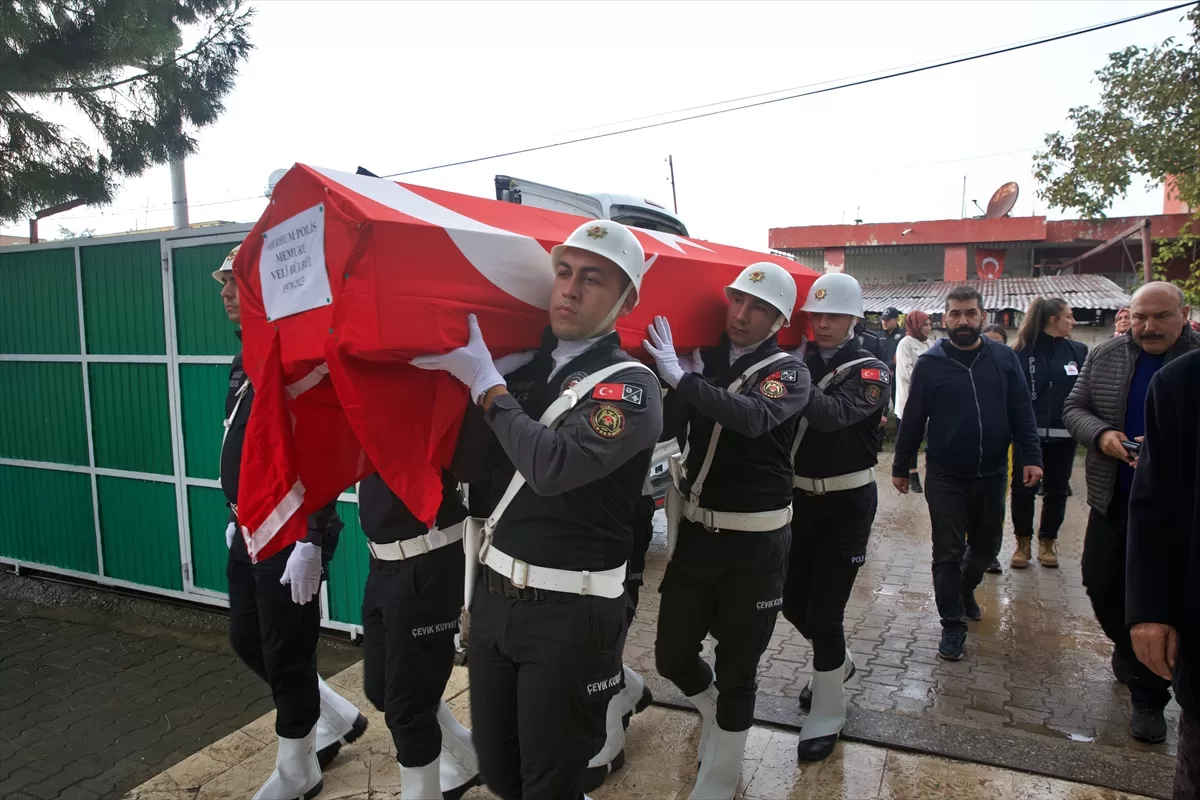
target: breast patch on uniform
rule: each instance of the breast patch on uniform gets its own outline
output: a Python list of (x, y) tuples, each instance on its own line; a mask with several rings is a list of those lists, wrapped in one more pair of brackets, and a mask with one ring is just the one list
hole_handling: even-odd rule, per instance
[(592, 392), (593, 399), (608, 401), (620, 401), (639, 406), (643, 405), (645, 401), (643, 388), (635, 385), (606, 383), (597, 385)]
[(760, 393), (766, 397), (776, 399), (785, 395), (787, 391), (787, 389), (783, 382), (776, 377), (768, 377), (760, 383), (759, 388)]
[(580, 381), (587, 377), (587, 372), (583, 371), (576, 371), (565, 378), (561, 386), (560, 391), (564, 391), (572, 387)]
[(623, 432), (625, 425), (624, 413), (616, 406), (605, 402), (595, 408), (590, 417), (590, 423), (593, 430), (600, 436), (604, 438), (615, 438)]

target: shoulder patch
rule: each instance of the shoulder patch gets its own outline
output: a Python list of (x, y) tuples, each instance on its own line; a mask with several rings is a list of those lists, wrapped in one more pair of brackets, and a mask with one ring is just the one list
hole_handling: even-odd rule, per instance
[(635, 385), (629, 384), (604, 383), (598, 385), (593, 389), (592, 398), (597, 400), (625, 402), (637, 406), (645, 405), (645, 394), (643, 388)]
[(866, 383), (864, 386), (863, 394), (868, 403), (873, 405), (878, 403), (880, 401), (882, 394), (882, 390), (881, 386), (875, 383)]
[(787, 389), (783, 382), (777, 377), (773, 376), (768, 376), (759, 385), (759, 392), (767, 398), (776, 399), (783, 396), (787, 393)]
[(890, 374), (886, 369), (870, 368), (862, 368), (860, 371), (860, 376), (863, 380), (879, 382), (885, 384), (890, 384)]
[(794, 385), (798, 380), (798, 370), (794, 368), (788, 368), (776, 371), (767, 376), (767, 380), (774, 379), (788, 385)]
[(593, 430), (600, 436), (607, 439), (615, 438), (623, 433), (625, 426), (625, 420), (623, 412), (618, 407), (608, 403), (597, 406), (590, 416), (590, 423)]

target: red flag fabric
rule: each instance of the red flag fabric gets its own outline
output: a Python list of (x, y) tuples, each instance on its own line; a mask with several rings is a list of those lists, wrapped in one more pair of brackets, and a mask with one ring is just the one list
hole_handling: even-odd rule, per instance
[(1003, 274), (1006, 251), (1002, 249), (975, 249), (975, 259), (978, 278), (982, 280), (992, 280), (1000, 278)]
[[(446, 373), (418, 370), (407, 363), (413, 356), (447, 351), (467, 342), (467, 314), (475, 313), (493, 357), (537, 347), (547, 320), (553, 271), (548, 252), (582, 222), (581, 217), (297, 164), (275, 186), (270, 204), (241, 247), (233, 268), (240, 288), (245, 368), (257, 390), (247, 434), (239, 490), (239, 521), (250, 553), (257, 561), (304, 537), (306, 516), (375, 470), (418, 518), (432, 527), (441, 498), (440, 470), (449, 463), (467, 398), (467, 389)], [(818, 274), (788, 259), (664, 233), (635, 229), (648, 263), (637, 309), (617, 325), (625, 350), (649, 361), (640, 344), (654, 315), (668, 316), (679, 352), (715, 344), (724, 326), (724, 289), (743, 267), (760, 260), (779, 263), (795, 276), (801, 300)], [(797, 346), (808, 321), (799, 312), (779, 336), (784, 346)]]

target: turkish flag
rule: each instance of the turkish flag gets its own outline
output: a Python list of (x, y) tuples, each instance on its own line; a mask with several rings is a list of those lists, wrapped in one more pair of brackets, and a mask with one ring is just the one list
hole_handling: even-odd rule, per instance
[[(253, 559), (266, 558), (305, 536), (305, 517), (375, 470), (416, 516), (432, 528), (441, 499), (441, 469), (449, 465), (469, 390), (445, 372), (416, 370), (407, 361), (420, 354), (446, 352), (467, 342), (467, 315), (474, 312), (493, 357), (537, 347), (547, 322), (553, 271), (548, 251), (584, 221), (581, 217), (297, 164), (276, 184), (268, 207), (239, 250), (234, 269), (240, 290), (245, 368), (257, 390), (242, 458), (238, 519)], [(648, 260), (638, 307), (617, 325), (625, 350), (649, 361), (640, 345), (655, 314), (669, 316), (679, 353), (715, 344), (724, 326), (724, 288), (749, 263), (772, 260), (794, 275), (801, 301), (818, 274), (786, 258), (635, 228)], [(797, 346), (808, 320), (796, 313), (794, 324), (779, 334), (784, 346)], [(627, 386), (607, 383), (594, 389), (634, 403)]]
[(975, 249), (975, 256), (976, 269), (978, 278), (982, 280), (992, 280), (1000, 278), (1003, 274), (1004, 262), (1006, 251), (1002, 249)]

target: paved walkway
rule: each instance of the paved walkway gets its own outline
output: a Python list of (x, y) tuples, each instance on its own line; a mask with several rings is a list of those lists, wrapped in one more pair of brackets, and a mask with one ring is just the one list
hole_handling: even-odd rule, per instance
[[(741, 777), (742, 800), (765, 800), (841, 798), (848, 800), (961, 800), (965, 798), (1039, 800), (1121, 800), (1132, 795), (996, 768), (889, 750), (864, 744), (842, 743), (826, 762), (798, 767), (795, 760), (796, 733), (757, 725), (749, 739)], [(695, 754), (699, 737), (698, 715), (653, 706), (633, 719), (627, 738), (628, 763), (600, 789), (590, 794), (595, 800), (674, 800), (688, 796), (695, 773)], [(268, 714), (168, 770), (129, 793), (126, 800), (243, 800), (251, 795), (273, 770), (276, 749), (273, 734), (273, 714)], [(370, 710), (361, 692), (361, 666), (353, 667), (329, 680), (365, 709), (371, 725), (359, 741), (345, 749), (326, 773), (320, 800), (389, 800), (403, 794), (392, 744), (380, 713)], [(470, 723), (465, 670), (457, 668), (444, 696), (462, 722)], [(482, 800), (496, 797), (482, 788), (467, 792), (466, 800)]]
[[(37, 582), (0, 574), (0, 798), (7, 800), (110, 800), (272, 710), (268, 688), (233, 656), (225, 640), (226, 619), (222, 614), (118, 596), (89, 589)], [(327, 641), (322, 648), (322, 666), (339, 670), (359, 659), (358, 649)], [(150, 617), (130, 612), (148, 607)]]
[[(1087, 518), (1081, 465), (1071, 481), (1080, 490), (1070, 501), (1060, 540), (1060, 568), (1009, 569), (1008, 565), (1015, 542), (1008, 525), (1001, 557), (1003, 575), (987, 575), (977, 594), (984, 617), (972, 624), (963, 661), (943, 662), (936, 655), (940, 626), (933, 597), (928, 510), (922, 495), (899, 496), (884, 473), (878, 477), (880, 504), (864, 568), (860, 572), (846, 614), (846, 631), (858, 672), (847, 685), (852, 707), (846, 735), (859, 740), (905, 747), (1152, 794), (1167, 794), (1175, 749), (1178, 708), (1173, 701), (1167, 711), (1169, 738), (1165, 745), (1145, 746), (1128, 737), (1129, 709), (1128, 689), (1113, 680), (1110, 664), (1111, 645), (1095, 621), (1081, 581), (1080, 558)], [(810, 678), (810, 650), (806, 642), (782, 616), (760, 667), (758, 720), (790, 727), (803, 721), (794, 699)], [(660, 514), (646, 572), (647, 585), (627, 640), (626, 661), (644, 674), (658, 697), (685, 708), (682, 696), (655, 673), (653, 652), (659, 597), (656, 591), (666, 565), (665, 521)]]

